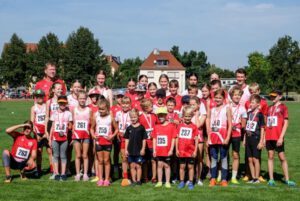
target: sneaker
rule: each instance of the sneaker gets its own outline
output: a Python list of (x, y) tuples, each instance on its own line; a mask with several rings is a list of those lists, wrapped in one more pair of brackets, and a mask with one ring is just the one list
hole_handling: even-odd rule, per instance
[(27, 178), (24, 173), (20, 173), (20, 179), (24, 181), (25, 180), (27, 180)]
[(189, 190), (193, 190), (194, 188), (193, 182), (189, 182), (188, 187)]
[(261, 182), (266, 182), (266, 180), (261, 176), (257, 179)]
[(66, 175), (69, 176), (73, 175), (72, 174), (70, 170), (71, 169), (67, 169), (66, 171)]
[(212, 178), (210, 181), (209, 187), (211, 187), (216, 186), (217, 182), (216, 183), (216, 179)]
[(158, 182), (156, 178), (152, 178), (151, 180), (152, 184), (154, 184)]
[(74, 181), (78, 181), (76, 182), (80, 181), (81, 176), (79, 175), (81, 174), (78, 174), (74, 177)]
[(56, 175), (53, 173), (49, 178), (50, 180), (54, 180)]
[(244, 176), (242, 180), (245, 182), (248, 182), (249, 181), (249, 177), (248, 176)]
[(110, 186), (110, 184), (111, 184), (109, 180), (105, 180), (103, 183), (103, 186)]
[(171, 181), (173, 182), (171, 183), (176, 184), (177, 183), (177, 179), (175, 179)]
[(257, 179), (253, 179), (249, 181), (246, 183), (252, 184), (256, 184), (261, 182)]
[(155, 186), (155, 188), (163, 187), (162, 186), (162, 182), (157, 182)]
[(166, 182), (165, 185), (166, 188), (171, 188), (171, 183), (170, 182)]
[(232, 178), (231, 181), (232, 184), (239, 184), (238, 180), (236, 178)]
[(222, 187), (227, 187), (228, 186), (228, 182), (226, 180), (222, 180), (220, 184)]
[(133, 187), (137, 186), (136, 185), (136, 182), (131, 182), (130, 186)]
[(54, 178), (54, 180), (59, 181), (60, 179), (60, 175), (55, 175)]
[(181, 181), (178, 186), (178, 189), (181, 189), (185, 187), (185, 185), (184, 181)]
[(290, 187), (295, 187), (296, 185), (296, 183), (295, 182), (290, 180), (286, 180), (285, 183)]
[(203, 186), (203, 182), (199, 179), (197, 183), (198, 186)]
[(67, 180), (67, 176), (65, 174), (60, 176), (60, 181), (66, 181)]
[(96, 176), (90, 181), (93, 182), (98, 182), (99, 180), (100, 179)]
[(142, 184), (142, 182), (141, 181), (137, 181), (136, 184), (137, 186), (141, 186)]
[(83, 174), (83, 181), (89, 181), (89, 178), (87, 174)]
[(8, 177), (7, 175), (4, 181), (4, 183), (11, 183), (12, 179), (13, 178), (9, 175)]
[(221, 181), (221, 175), (219, 174), (217, 178), (217, 183), (220, 183)]
[(98, 180), (97, 185), (98, 186), (103, 186), (104, 185), (104, 181), (102, 180)]
[(122, 179), (121, 186), (126, 187), (124, 186), (129, 186), (131, 183), (129, 179), (124, 179), (126, 178)]
[(271, 187), (275, 186), (275, 181), (272, 179), (271, 178), (268, 182), (268, 186), (273, 186)]

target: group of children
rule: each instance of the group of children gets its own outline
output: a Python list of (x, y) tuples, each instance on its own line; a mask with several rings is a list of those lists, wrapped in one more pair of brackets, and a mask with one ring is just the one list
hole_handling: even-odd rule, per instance
[[(31, 110), (31, 121), (9, 128), (5, 131), (15, 139), (12, 151), (4, 150), (3, 155), (3, 162), (6, 172), (6, 183), (11, 181), (10, 168), (22, 170), (22, 178), (24, 178), (23, 170), (36, 168), (39, 174), (42, 169), (42, 148), (46, 148), (49, 158), (51, 175), (50, 179), (63, 181), (67, 179), (73, 148), (75, 153), (75, 181), (89, 181), (92, 174), (96, 176), (91, 180), (97, 182), (97, 186), (109, 186), (111, 182), (111, 154), (113, 150), (113, 170), (119, 171), (119, 155), (121, 156), (122, 186), (130, 186), (140, 185), (151, 178), (151, 182), (155, 183), (155, 187), (160, 187), (164, 184), (166, 188), (171, 188), (171, 183), (179, 180), (178, 188), (188, 187), (191, 191), (196, 183), (201, 186), (206, 175), (204, 169), (204, 158), (209, 169), (210, 181), (209, 186), (221, 185), (226, 187), (229, 180), (234, 184), (239, 184), (237, 177), (239, 170), (240, 146), (242, 142), (245, 146), (246, 175), (245, 179), (250, 178), (249, 183), (260, 183), (261, 150), (266, 147), (268, 154), (269, 185), (274, 187), (273, 164), (275, 151), (277, 152), (282, 165), (285, 181), (290, 187), (296, 184), (289, 180), (288, 167), (284, 152), (284, 139), (288, 124), (288, 113), (287, 108), (280, 100), (283, 94), (279, 91), (273, 91), (270, 95), (272, 104), (269, 108), (266, 101), (259, 96), (259, 86), (255, 82), (248, 87), (252, 96), (242, 105), (241, 100), (245, 90), (241, 86), (236, 86), (227, 91), (221, 88), (220, 80), (214, 80), (209, 84), (204, 84), (200, 91), (196, 85), (189, 85), (186, 95), (178, 95), (179, 85), (178, 80), (170, 80), (164, 74), (160, 78), (160, 90), (154, 82), (147, 84), (147, 76), (140, 76), (137, 84), (133, 79), (128, 80), (127, 92), (118, 91), (115, 95), (115, 105), (111, 106), (99, 90), (94, 88), (87, 93), (82, 89), (81, 84), (77, 81), (72, 84), (72, 93), (68, 96), (62, 95), (62, 87), (60, 83), (54, 83), (50, 91), (50, 99), (45, 102), (45, 93), (41, 90), (35, 91), (35, 103)], [(229, 154), (230, 146), (232, 151), (232, 175), (229, 179)], [(31, 131), (35, 133), (34, 138), (29, 137)], [(22, 133), (16, 131), (23, 127)]]

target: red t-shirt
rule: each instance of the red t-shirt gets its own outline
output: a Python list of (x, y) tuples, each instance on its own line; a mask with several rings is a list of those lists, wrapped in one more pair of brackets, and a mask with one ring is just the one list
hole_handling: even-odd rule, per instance
[(92, 111), (92, 113), (94, 113), (98, 112), (99, 109), (97, 105), (89, 104), (88, 106)]
[(133, 102), (132, 104), (132, 108), (136, 108), (138, 111), (142, 111), (141, 104), (140, 106), (140, 101), (136, 100), (138, 101)]
[(111, 106), (110, 110), (112, 111), (113, 115), (113, 117), (115, 117), (117, 112), (122, 110), (122, 107), (120, 105), (116, 104), (116, 105)]
[(17, 135), (18, 136), (14, 137), (14, 142), (12, 147), (11, 154), (16, 160), (16, 161), (21, 162), (28, 160), (30, 155), (33, 150), (37, 150), (37, 143), (36, 139), (32, 138), (31, 136), (27, 137), (24, 134), (17, 132), (16, 131)]
[(54, 82), (50, 80), (44, 79), (41, 80), (36, 83), (35, 90), (36, 90), (40, 89), (44, 91), (45, 95), (45, 103), (49, 98), (49, 92), (53, 83), (56, 82), (60, 83), (62, 86), (62, 94), (65, 95), (66, 93), (66, 86), (64, 81), (60, 79), (55, 80)]
[(165, 100), (166, 100), (167, 102), (168, 98), (173, 97), (175, 99), (176, 103), (176, 105), (174, 109), (175, 110), (179, 112), (181, 111), (182, 103), (181, 102), (182, 96), (181, 96), (177, 94), (175, 97), (171, 95), (167, 96)]
[(186, 157), (191, 157), (195, 150), (195, 138), (196, 138), (198, 134), (198, 130), (196, 125), (192, 123), (188, 124), (182, 123), (178, 125), (176, 133), (177, 134), (178, 142), (179, 157), (183, 158)]
[(155, 139), (156, 139), (156, 156), (158, 156), (167, 157), (171, 147), (172, 142), (173, 141), (171, 140), (176, 138), (176, 129), (174, 124), (168, 123), (168, 124), (164, 126), (160, 124), (155, 126), (153, 131), (152, 134), (152, 138)]
[(129, 93), (128, 91), (123, 95), (129, 97), (130, 98), (132, 103), (136, 101), (137, 101), (137, 95), (134, 91), (134, 93)]
[(148, 148), (152, 149), (153, 148), (152, 139), (152, 132), (155, 126), (158, 122), (157, 116), (154, 114), (153, 113), (147, 114), (142, 113), (139, 117), (139, 121), (142, 126), (144, 126), (145, 129), (147, 133), (147, 137), (148, 137), (146, 141), (147, 143)]
[[(268, 112), (268, 104), (266, 100), (262, 98), (260, 102), (260, 113), (261, 111), (263, 115), (266, 116)], [(247, 111), (248, 111), (250, 107), (250, 100), (248, 100), (247, 102), (246, 100), (245, 107)]]
[(272, 105), (274, 106), (269, 107), (267, 114), (267, 119), (266, 136), (266, 140), (278, 140), (281, 134), (284, 123), (284, 120), (288, 119), (288, 111), (287, 106), (281, 103), (277, 106)]
[(174, 122), (171, 120), (176, 120), (180, 121), (180, 119), (177, 113), (173, 112), (174, 113), (168, 113), (166, 117), (167, 121), (172, 122)]

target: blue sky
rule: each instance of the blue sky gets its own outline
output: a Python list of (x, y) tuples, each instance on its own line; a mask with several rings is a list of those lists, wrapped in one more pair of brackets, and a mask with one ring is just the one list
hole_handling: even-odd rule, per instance
[(300, 41), (300, 1), (294, 0), (261, 1), (255, 0), (244, 1), (206, 0), (154, 0), (150, 1), (134, 0), (112, 0), (108, 1), (92, 0), (51, 0), (0, 0), (0, 46), (1, 52), (4, 43), (8, 41), (15, 31), (25, 42), (38, 42), (41, 37), (49, 32), (55, 33), (61, 41), (65, 41), (70, 33), (80, 26), (88, 27), (100, 42), (105, 53), (121, 57), (121, 59), (139, 56), (145, 59), (154, 48), (168, 50), (174, 45), (178, 45), (181, 51), (202, 50), (206, 52), (209, 62), (218, 66), (233, 69), (247, 64), (247, 56), (250, 52), (257, 51), (265, 53), (274, 45), (279, 37), (289, 34), (295, 40)]

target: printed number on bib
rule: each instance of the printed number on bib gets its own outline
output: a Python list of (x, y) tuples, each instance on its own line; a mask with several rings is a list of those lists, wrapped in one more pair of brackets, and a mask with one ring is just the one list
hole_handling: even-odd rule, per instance
[(98, 128), (98, 136), (108, 136), (109, 132), (109, 127), (105, 125), (100, 125)]
[(218, 132), (221, 127), (221, 121), (220, 120), (216, 120), (212, 123), (211, 128), (213, 132)]
[(188, 139), (192, 139), (192, 128), (186, 128), (182, 127), (181, 129), (180, 127), (179, 137), (182, 138)]
[(249, 131), (255, 132), (257, 124), (257, 122), (253, 121), (247, 121), (246, 130)]
[(36, 121), (38, 124), (42, 124), (45, 123), (45, 114), (38, 114), (36, 117)]
[(30, 150), (24, 148), (18, 147), (16, 154), (17, 157), (23, 159), (28, 159), (30, 151)]
[(267, 126), (270, 127), (276, 127), (278, 124), (278, 120), (277, 116), (269, 116), (267, 119)]
[(58, 104), (51, 104), (50, 109), (51, 107), (51, 111), (55, 111), (58, 110), (59, 106)]
[(76, 125), (75, 130), (82, 131), (87, 131), (87, 127), (88, 123), (89, 122), (85, 121), (81, 120), (83, 121), (76, 121)]
[(151, 134), (153, 130), (152, 128), (148, 128), (150, 129), (146, 129), (147, 137), (149, 140), (151, 138)]
[(67, 123), (59, 124), (60, 123), (55, 123), (55, 126), (54, 131), (57, 132), (61, 132), (66, 133), (67, 129)]
[(125, 126), (125, 128), (123, 128), (123, 124), (121, 123), (119, 123), (119, 132), (124, 133), (125, 133), (125, 131), (130, 124), (131, 123), (126, 123)]
[(168, 140), (167, 136), (157, 136), (157, 146), (167, 146), (168, 144)]

